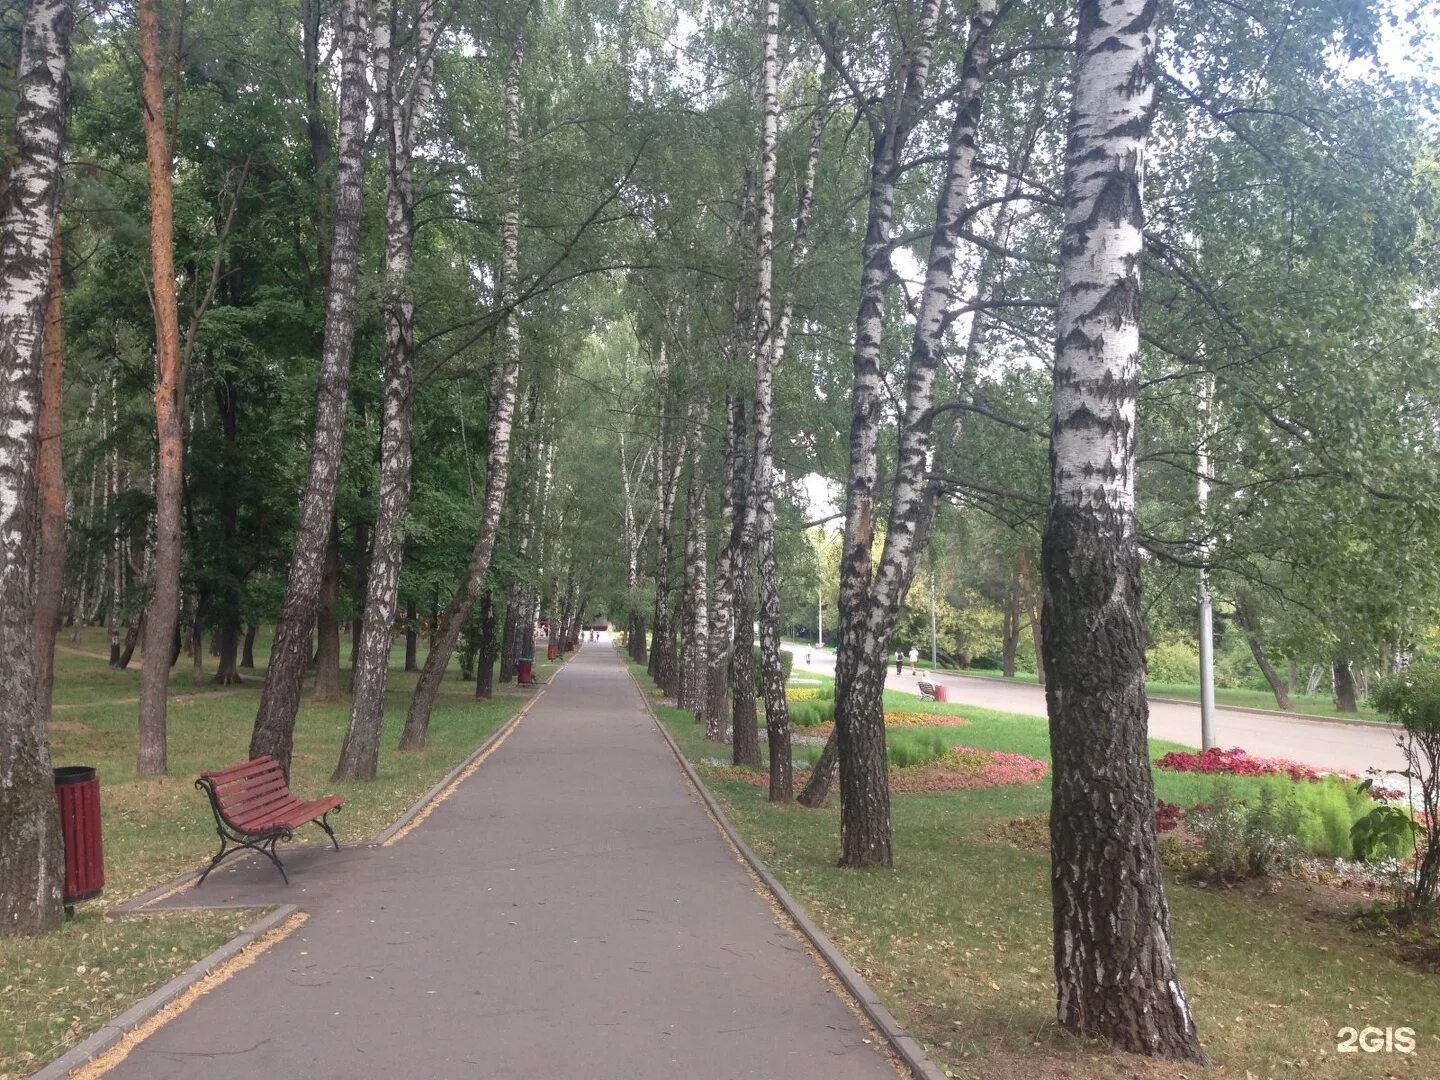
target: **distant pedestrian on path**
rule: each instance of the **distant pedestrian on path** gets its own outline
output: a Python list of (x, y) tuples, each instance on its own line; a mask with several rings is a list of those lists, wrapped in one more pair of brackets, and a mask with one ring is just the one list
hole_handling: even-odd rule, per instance
[(901, 650), (897, 648), (895, 655), (895, 664), (897, 676), (903, 674), (903, 655)]
[(918, 649), (912, 646), (909, 655), (910, 662), (912, 670), (912, 676), (918, 675), (918, 662), (919, 654)]

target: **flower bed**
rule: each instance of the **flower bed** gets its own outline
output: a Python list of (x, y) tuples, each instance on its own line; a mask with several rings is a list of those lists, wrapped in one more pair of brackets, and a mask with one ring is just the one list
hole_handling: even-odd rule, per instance
[(896, 711), (884, 713), (884, 723), (887, 728), (917, 727), (926, 726), (966, 726), (971, 721), (960, 715), (914, 711)]
[(786, 695), (787, 702), (807, 702), (821, 698), (821, 690), (817, 687), (792, 687), (787, 688)]
[[(897, 793), (930, 793), (1035, 783), (1043, 780), (1048, 771), (1047, 763), (1018, 754), (956, 746), (934, 763), (904, 768), (890, 767), (889, 774), (891, 791)], [(719, 780), (733, 780), (757, 787), (767, 787), (769, 780), (767, 772), (731, 766), (720, 766), (705, 769), (706, 776)], [(808, 780), (808, 773), (796, 771), (795, 782), (798, 788)]]
[[(1253, 757), (1241, 748), (1217, 748), (1195, 752), (1171, 751), (1154, 762), (1157, 768), (1171, 771), (1218, 775), (1232, 775), (1250, 777), (1285, 775), (1295, 782), (1318, 782), (1329, 776), (1358, 780), (1358, 774), (1343, 770), (1328, 770), (1323, 772), (1305, 764), (1282, 758)], [(1405, 793), (1397, 789), (1374, 785), (1366, 790), (1375, 801), (1389, 801), (1403, 798)]]
[(1321, 780), (1322, 774), (1310, 766), (1286, 759), (1253, 757), (1241, 748), (1224, 749), (1216, 747), (1205, 751), (1193, 752), (1171, 751), (1156, 761), (1156, 767), (1170, 771), (1243, 776), (1287, 775), (1296, 782)]

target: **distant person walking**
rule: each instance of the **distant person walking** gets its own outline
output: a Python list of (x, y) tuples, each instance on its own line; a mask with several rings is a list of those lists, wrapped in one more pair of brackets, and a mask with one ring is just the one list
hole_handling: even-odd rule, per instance
[(912, 675), (918, 675), (918, 666), (919, 652), (916, 647), (912, 646), (909, 656), (912, 671)]
[(901, 650), (897, 648), (895, 655), (895, 666), (897, 675), (901, 675), (903, 672), (903, 655)]

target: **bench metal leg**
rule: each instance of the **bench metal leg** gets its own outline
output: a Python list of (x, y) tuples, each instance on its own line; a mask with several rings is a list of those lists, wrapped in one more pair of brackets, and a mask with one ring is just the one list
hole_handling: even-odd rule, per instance
[[(328, 822), (328, 812), (320, 818), (314, 821), (329, 837), (335, 850), (338, 851), (338, 842), (332, 827)], [(341, 808), (337, 807), (336, 812)]]
[(267, 857), (280, 873), (285, 883), (289, 884), (283, 865), (275, 852), (275, 846), (283, 836), (278, 834), (267, 837), (257, 843), (237, 838), (221, 831), (221, 848), (212, 859), (196, 883), (197, 888), (204, 882), (210, 873), (226, 858), (243, 850), (259, 852)]

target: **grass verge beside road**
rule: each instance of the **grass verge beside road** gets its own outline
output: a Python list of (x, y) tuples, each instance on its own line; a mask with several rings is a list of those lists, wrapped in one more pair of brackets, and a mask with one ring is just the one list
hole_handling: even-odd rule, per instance
[[(662, 720), (710, 786), (734, 825), (942, 1067), (954, 1076), (988, 1080), (1071, 1078), (1082, 1080), (1198, 1077), (1202, 1071), (1116, 1054), (1063, 1033), (1054, 1022), (1048, 853), (1025, 844), (1014, 846), (994, 838), (997, 823), (1048, 811), (1049, 783), (894, 797), (892, 810), (897, 866), (893, 873), (837, 870), (838, 818), (834, 800), (819, 812), (767, 804), (763, 790), (722, 777), (702, 763), (728, 757), (728, 748), (706, 742), (690, 714), (652, 699)], [(1168, 886), (1178, 967), (1208, 1051), (1228, 1076), (1358, 1078), (1440, 1075), (1440, 1004), (1432, 976), (1400, 963), (1389, 948), (1349, 929), (1347, 898), (1296, 881), (1261, 881), (1232, 889), (1202, 889), (1172, 879)], [(969, 720), (962, 737), (965, 744), (1049, 759), (1045, 719), (924, 703), (926, 711), (959, 713)], [(1338, 1054), (1338, 1032), (1350, 1026), (1413, 1027), (1418, 1042), (1414, 1053)], [(1212, 779), (1188, 774), (1156, 773), (1158, 795), (1181, 804), (1204, 796)], [(912, 695), (887, 696), (887, 707), (917, 709)], [(632, 667), (645, 688), (653, 689), (642, 668)], [(1172, 747), (1153, 740), (1155, 756)]]
[[(99, 768), (106, 874), (104, 903), (114, 904), (209, 860), (218, 844), (208, 803), (192, 784), (198, 772), (245, 760), (264, 673), (249, 673), (240, 688), (192, 687), (187, 668), (172, 678), (169, 718), (169, 775), (144, 781), (135, 776), (137, 670), (114, 671), (93, 641), (57, 654), (56, 703), (77, 706), (56, 710), (50, 728), (52, 757), (56, 765), (91, 765)], [(22, 1076), (52, 1058), (234, 935), (254, 915), (183, 913), (110, 920), (92, 900), (57, 932), (35, 938), (0, 938), (0, 1080)], [(291, 784), (301, 798), (336, 793), (346, 804), (333, 820), (341, 844), (370, 841), (529, 700), (532, 692), (498, 684), (492, 701), (478, 702), (453, 669), (437, 700), (425, 750), (401, 755), (395, 749), (416, 675), (403, 672), (403, 657), (397, 653), (390, 677), (378, 779), (370, 783), (331, 783), (350, 704), (305, 702), (297, 719)], [(298, 843), (325, 842), (318, 830), (306, 829), (297, 836)], [(545, 681), (559, 665), (541, 661), (536, 676)]]

